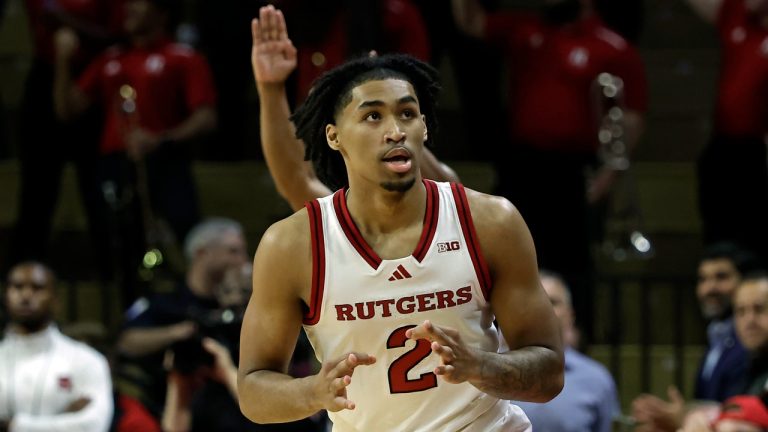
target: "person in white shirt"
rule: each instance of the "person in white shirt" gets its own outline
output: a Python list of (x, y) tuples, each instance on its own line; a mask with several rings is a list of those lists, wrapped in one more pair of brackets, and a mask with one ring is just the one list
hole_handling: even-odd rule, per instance
[(59, 431), (76, 432), (107, 431), (113, 416), (113, 399), (109, 365), (105, 357), (94, 349), (62, 334), (53, 322), (55, 277), (50, 268), (38, 262), (26, 262), (13, 267), (9, 273), (4, 298), (9, 320), (4, 339), (0, 343), (0, 432), (54, 432)]

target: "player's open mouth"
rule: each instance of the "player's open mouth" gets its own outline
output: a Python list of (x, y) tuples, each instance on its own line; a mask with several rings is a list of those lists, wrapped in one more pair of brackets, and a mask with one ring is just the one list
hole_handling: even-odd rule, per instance
[(382, 160), (390, 171), (398, 173), (404, 173), (410, 170), (412, 165), (410, 152), (404, 148), (395, 148), (386, 153)]

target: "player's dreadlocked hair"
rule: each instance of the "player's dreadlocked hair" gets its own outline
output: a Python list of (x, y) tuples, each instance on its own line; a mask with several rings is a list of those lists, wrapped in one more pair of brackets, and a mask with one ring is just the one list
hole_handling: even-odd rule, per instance
[(440, 89), (437, 79), (438, 73), (433, 67), (410, 56), (398, 54), (359, 58), (329, 71), (316, 80), (306, 100), (294, 113), (291, 118), (296, 127), (296, 136), (304, 141), (306, 147), (305, 160), (311, 160), (319, 179), (333, 191), (349, 185), (342, 155), (328, 146), (325, 129), (327, 124), (335, 124), (335, 116), (351, 101), (353, 88), (368, 81), (393, 78), (405, 80), (412, 85), (419, 103), (420, 111), (425, 117), (429, 139), (433, 136), (437, 129), (435, 106)]

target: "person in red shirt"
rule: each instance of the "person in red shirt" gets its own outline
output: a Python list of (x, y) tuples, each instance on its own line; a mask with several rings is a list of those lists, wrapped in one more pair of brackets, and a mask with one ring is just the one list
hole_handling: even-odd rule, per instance
[(715, 110), (712, 139), (702, 151), (698, 163), (700, 213), (703, 224), (703, 236), (705, 243), (727, 240), (734, 241), (768, 259), (768, 168), (766, 153), (768, 142), (768, 0), (686, 0), (703, 19), (716, 25), (721, 43), (722, 57)]
[[(112, 188), (117, 198), (108, 204), (119, 208), (121, 200), (130, 199), (129, 209), (120, 214), (120, 239), (124, 253), (125, 277), (135, 274), (145, 249), (142, 221), (140, 210), (149, 210), (167, 221), (177, 239), (182, 239), (199, 218), (196, 194), (190, 168), (189, 144), (213, 130), (216, 125), (216, 95), (209, 67), (205, 59), (189, 47), (173, 43), (167, 35), (167, 27), (177, 2), (173, 0), (126, 0), (124, 28), (129, 40), (128, 44), (111, 48), (90, 64), (75, 85), (68, 71), (68, 65), (78, 44), (75, 34), (65, 28), (56, 34), (56, 51), (57, 59), (55, 92), (56, 112), (61, 119), (70, 119), (93, 104), (99, 108), (104, 119), (101, 131), (100, 148), (104, 188)], [(125, 300), (128, 305), (136, 295), (131, 279), (126, 279)], [(136, 183), (136, 176), (146, 171), (147, 190), (142, 190), (142, 182)]]
[(61, 180), (65, 163), (72, 162), (76, 171), (79, 191), (93, 242), (95, 266), (103, 283), (110, 279), (110, 261), (106, 259), (108, 246), (104, 217), (99, 206), (100, 193), (96, 180), (96, 146), (99, 120), (96, 112), (88, 112), (70, 124), (61, 123), (55, 116), (52, 94), (54, 75), (53, 35), (61, 26), (69, 26), (83, 42), (73, 56), (70, 66), (72, 73), (79, 73), (105, 47), (113, 42), (119, 30), (120, 2), (103, 0), (24, 0), (33, 49), (31, 65), (26, 77), (20, 111), (18, 160), (20, 167), (20, 184), (17, 217), (8, 255), (8, 265), (31, 259), (47, 260), (52, 221), (58, 200)]
[[(520, 210), (530, 227), (535, 240), (540, 266), (557, 269), (574, 289), (574, 301), (578, 316), (586, 318), (582, 325), (585, 336), (590, 338), (592, 310), (590, 241), (588, 231), (588, 205), (600, 203), (609, 192), (618, 174), (606, 164), (598, 168), (588, 189), (584, 171), (597, 163), (599, 113), (596, 105), (595, 80), (603, 72), (622, 78), (624, 86), (624, 139), (631, 152), (642, 130), (647, 88), (642, 60), (636, 50), (623, 38), (607, 28), (593, 11), (591, 0), (549, 0), (540, 14), (517, 12), (486, 13), (477, 0), (454, 0), (453, 7), (458, 26), (468, 34), (496, 43), (503, 49), (509, 64), (507, 107), (508, 144), (500, 143), (498, 147), (507, 146), (497, 158), (497, 193), (509, 198)], [(511, 159), (499, 156), (512, 153)]]

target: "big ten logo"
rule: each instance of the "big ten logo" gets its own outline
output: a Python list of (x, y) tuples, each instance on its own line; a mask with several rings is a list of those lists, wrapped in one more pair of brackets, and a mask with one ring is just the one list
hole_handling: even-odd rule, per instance
[(460, 242), (458, 241), (451, 241), (449, 242), (443, 242), (437, 243), (438, 250), (438, 254), (439, 253), (454, 251), (459, 250), (460, 248)]

